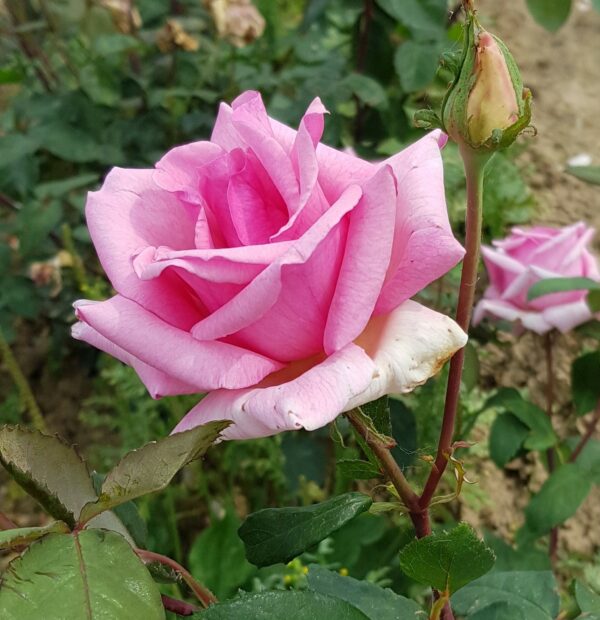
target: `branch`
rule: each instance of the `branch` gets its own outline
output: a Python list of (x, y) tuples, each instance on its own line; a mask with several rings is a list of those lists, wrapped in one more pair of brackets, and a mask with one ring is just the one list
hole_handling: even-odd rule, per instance
[(196, 612), (200, 611), (199, 608), (178, 599), (173, 598), (163, 594), (161, 596), (163, 606), (166, 610), (174, 613), (181, 616), (191, 616)]
[(569, 458), (569, 462), (575, 462), (593, 435), (600, 421), (600, 400), (599, 400), (592, 418), (589, 422), (585, 432)]

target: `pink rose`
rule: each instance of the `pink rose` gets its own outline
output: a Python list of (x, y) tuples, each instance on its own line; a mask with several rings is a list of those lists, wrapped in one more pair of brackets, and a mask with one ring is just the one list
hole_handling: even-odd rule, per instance
[(229, 418), (235, 422), (226, 432), (227, 439), (266, 436), (285, 430), (322, 427), (344, 411), (392, 392), (407, 392), (426, 381), (452, 353), (465, 344), (466, 336), (453, 321), (408, 299), (453, 267), (464, 255), (449, 226), (444, 197), (442, 162), (439, 149), (445, 138), (436, 131), (388, 160), (375, 165), (320, 144), (326, 110), (318, 98), (310, 105), (297, 132), (269, 118), (259, 94), (246, 91), (229, 106), (222, 104), (211, 139), (174, 148), (151, 170), (112, 169), (100, 191), (90, 194), (86, 209), (89, 230), (103, 266), (118, 294), (106, 302), (77, 301), (75, 335), (134, 367), (153, 396), (209, 392), (179, 423), (178, 431), (215, 419)]
[(562, 228), (536, 227), (527, 229), (513, 228), (510, 236), (503, 240), (493, 242), (494, 247), (482, 247), (483, 256), (489, 276), (490, 284), (482, 300), (477, 305), (474, 312), (474, 324), (478, 323), (487, 315), (510, 321), (519, 321), (523, 328), (542, 334), (554, 328), (566, 332), (591, 319), (592, 315), (585, 300), (587, 294), (584, 290), (550, 294), (528, 301), (527, 294), (532, 285), (538, 281), (547, 278), (580, 276), (600, 280), (596, 259), (586, 248), (595, 232), (582, 222)]

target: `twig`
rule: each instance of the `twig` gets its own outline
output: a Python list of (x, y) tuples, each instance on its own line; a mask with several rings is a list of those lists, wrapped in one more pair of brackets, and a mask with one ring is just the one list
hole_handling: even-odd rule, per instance
[(570, 456), (569, 462), (575, 462), (593, 435), (600, 421), (600, 401), (598, 401), (593, 417), (588, 424), (585, 432)]
[(29, 413), (33, 425), (39, 432), (48, 433), (48, 429), (42, 413), (29, 384), (26, 378), (1, 331), (0, 332), (0, 360), (3, 360), (6, 368), (18, 390), (22, 401)]
[[(364, 5), (363, 14), (361, 19), (357, 50), (356, 69), (358, 73), (363, 73), (366, 67), (366, 63), (368, 48), (370, 31), (373, 18), (374, 6), (373, 0), (364, 0)], [(354, 135), (354, 139), (356, 143), (360, 142), (363, 125), (365, 109), (361, 103), (357, 96), (355, 96), (357, 110), (355, 118)]]
[(161, 596), (163, 606), (166, 610), (174, 613), (181, 616), (190, 616), (201, 610), (195, 606), (185, 602), (178, 599), (173, 598), (163, 594)]
[(215, 596), (204, 586), (194, 579), (194, 577), (182, 566), (174, 560), (168, 557), (151, 551), (140, 549), (135, 549), (136, 554), (146, 563), (157, 562), (169, 567), (178, 573), (186, 583), (205, 608), (218, 602)]

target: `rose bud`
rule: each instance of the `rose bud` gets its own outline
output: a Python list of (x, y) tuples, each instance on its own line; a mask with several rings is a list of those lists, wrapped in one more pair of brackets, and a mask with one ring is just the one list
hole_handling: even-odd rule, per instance
[(456, 77), (449, 90), (442, 106), (442, 124), (449, 136), (459, 144), (478, 150), (494, 151), (509, 146), (529, 124), (531, 117), (531, 92), (524, 88), (518, 68), (512, 56), (502, 41), (482, 28), (472, 10), (468, 9), (463, 52)]

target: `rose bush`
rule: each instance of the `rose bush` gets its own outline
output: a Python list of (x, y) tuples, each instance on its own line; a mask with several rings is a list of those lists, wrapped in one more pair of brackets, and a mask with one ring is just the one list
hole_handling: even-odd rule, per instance
[(523, 328), (542, 334), (556, 328), (562, 332), (566, 332), (591, 319), (592, 314), (586, 302), (587, 291), (573, 291), (550, 294), (528, 301), (527, 294), (532, 285), (541, 279), (561, 277), (585, 277), (600, 281), (597, 261), (587, 247), (595, 231), (581, 222), (564, 228), (534, 227), (528, 229), (514, 228), (508, 238), (492, 242), (495, 247), (483, 247), (482, 251), (490, 282), (483, 298), (475, 308), (473, 321), (475, 325), (487, 315), (510, 321), (518, 321)]
[(176, 428), (183, 430), (213, 419), (233, 419), (226, 438), (259, 437), (290, 429), (322, 427), (340, 413), (388, 393), (407, 392), (435, 373), (452, 353), (465, 344), (466, 336), (453, 321), (408, 299), (453, 267), (461, 258), (464, 250), (452, 235), (447, 216), (440, 149), (446, 138), (435, 131), (390, 159), (375, 165), (320, 144), (326, 111), (318, 98), (310, 105), (296, 132), (268, 117), (259, 94), (246, 91), (229, 106), (222, 103), (210, 141), (201, 141), (172, 149), (150, 170), (112, 169), (100, 190), (89, 195), (86, 212), (89, 229), (103, 267), (118, 294), (105, 302), (78, 301), (73, 335), (133, 366), (153, 396), (209, 392)]

